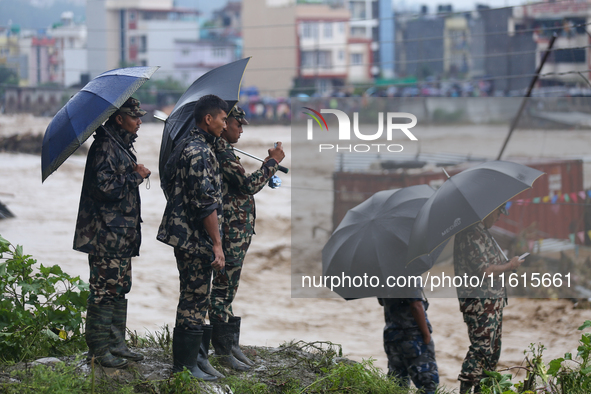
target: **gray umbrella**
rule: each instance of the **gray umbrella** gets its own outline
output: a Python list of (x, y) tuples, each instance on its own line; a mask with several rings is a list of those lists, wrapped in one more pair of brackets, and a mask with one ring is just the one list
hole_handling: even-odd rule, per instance
[[(418, 260), (406, 266), (407, 245), (410, 237), (410, 232), (416, 216), (422, 206), (435, 191), (427, 185), (418, 185), (405, 188), (378, 192), (357, 206), (349, 210), (322, 250), (323, 274), (326, 276), (360, 278), (367, 276), (367, 285), (358, 286), (354, 283), (332, 289), (344, 298), (348, 299), (377, 296), (383, 298), (392, 298), (410, 296), (405, 290), (412, 288), (414, 293), (414, 286), (399, 287), (387, 285), (387, 277), (410, 276), (419, 275), (432, 267), (444, 245), (430, 256)], [(369, 281), (372, 276), (379, 278), (379, 283), (376, 287), (376, 280)]]
[(535, 169), (513, 162), (503, 161), (489, 161), (473, 167), (451, 177), (433, 194), (420, 210), (414, 223), (409, 244), (407, 261), (411, 262), (415, 259), (431, 253), (457, 233), (482, 220), (503, 204), (524, 190), (531, 188), (534, 181), (544, 173)]

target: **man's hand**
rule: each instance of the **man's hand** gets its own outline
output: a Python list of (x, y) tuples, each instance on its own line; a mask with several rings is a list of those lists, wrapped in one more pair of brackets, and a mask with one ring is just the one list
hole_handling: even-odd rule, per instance
[(137, 164), (133, 169), (134, 171), (139, 173), (144, 179), (150, 176), (151, 172), (150, 170), (146, 168), (143, 164)]
[(268, 150), (268, 152), (269, 156), (265, 159), (265, 161), (271, 158), (275, 159), (279, 164), (284, 158), (285, 156), (284, 150), (283, 152), (282, 143), (280, 142), (276, 142), (277, 146)]
[(225, 258), (221, 244), (217, 245), (214, 245), (213, 248), (214, 257), (215, 257), (212, 263), (212, 266), (215, 270), (220, 271), (225, 268)]
[(525, 260), (520, 260), (518, 256), (514, 256), (507, 264), (509, 265), (509, 269), (512, 270), (514, 270), (518, 268)]

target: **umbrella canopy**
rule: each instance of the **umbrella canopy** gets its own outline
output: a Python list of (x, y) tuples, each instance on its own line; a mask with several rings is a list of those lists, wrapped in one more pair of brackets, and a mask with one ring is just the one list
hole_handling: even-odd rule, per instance
[(244, 72), (251, 57), (249, 57), (216, 68), (204, 74), (193, 83), (180, 98), (173, 110), (165, 122), (162, 139), (159, 162), (160, 175), (164, 173), (164, 167), (170, 155), (176, 144), (188, 135), (191, 129), (195, 127), (195, 122), (193, 117), (194, 103), (200, 98), (209, 94), (213, 94), (227, 101), (228, 105), (232, 108), (239, 100), (240, 86)]
[(348, 277), (378, 276), (380, 285), (373, 286), (376, 282), (367, 286), (352, 286), (336, 287), (331, 289), (346, 299), (377, 296), (383, 298), (408, 297), (407, 288), (387, 285), (387, 278), (391, 276), (395, 277), (421, 274), (432, 267), (444, 245), (430, 256), (425, 256), (406, 266), (407, 247), (410, 237), (410, 233), (416, 216), (423, 205), (435, 192), (429, 185), (417, 185), (401, 189), (380, 191), (359, 205), (349, 210), (322, 250), (323, 276)]
[(94, 131), (130, 97), (160, 67), (131, 67), (108, 71), (96, 77), (87, 84), (66, 103), (58, 112), (47, 127), (42, 144), (42, 182), (61, 165), (68, 157), (92, 135)]
[(407, 261), (412, 261), (420, 256), (427, 255), (456, 234), (483, 219), (507, 201), (532, 186), (534, 181), (544, 173), (535, 169), (516, 163), (505, 161), (490, 161), (470, 168), (449, 178), (443, 184), (424, 205), (419, 212), (414, 223), (409, 244)]

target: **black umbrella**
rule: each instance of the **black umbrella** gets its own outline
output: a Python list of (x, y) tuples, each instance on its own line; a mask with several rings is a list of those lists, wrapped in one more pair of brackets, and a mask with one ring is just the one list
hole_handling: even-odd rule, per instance
[(112, 70), (101, 74), (89, 82), (64, 105), (58, 112), (47, 127), (42, 144), (42, 182), (61, 165), (67, 158), (93, 134), (95, 130), (129, 98), (160, 67), (131, 67)]
[[(402, 285), (402, 281), (387, 283), (388, 277), (417, 276), (430, 269), (441, 252), (443, 245), (437, 252), (406, 265), (407, 247), (415, 217), (423, 205), (435, 192), (429, 185), (417, 185), (401, 189), (381, 191), (376, 193), (364, 202), (349, 210), (322, 250), (323, 276), (338, 277), (345, 283), (344, 277), (367, 277), (367, 285), (357, 286), (353, 283), (331, 288), (344, 298), (350, 299), (375, 296), (383, 298), (392, 298), (409, 296), (407, 290), (414, 290), (416, 286), (392, 286), (392, 284)], [(373, 276), (379, 278), (379, 285), (375, 279), (370, 283), (369, 279)], [(330, 279), (329, 284), (336, 284), (337, 279)]]
[(160, 152), (159, 165), (160, 174), (164, 174), (164, 168), (172, 151), (179, 141), (188, 136), (191, 129), (195, 127), (195, 122), (193, 117), (194, 103), (200, 98), (209, 94), (213, 94), (225, 100), (231, 109), (239, 100), (240, 86), (243, 75), (250, 58), (248, 57), (216, 68), (206, 73), (196, 80), (192, 84), (181, 97), (176, 104), (172, 112), (165, 121)]
[(412, 261), (417, 258), (431, 253), (454, 235), (483, 219), (507, 201), (523, 191), (530, 188), (535, 180), (544, 173), (535, 169), (516, 163), (505, 161), (490, 161), (468, 169), (449, 178), (429, 199), (419, 211), (413, 226), (408, 249), (408, 261)]

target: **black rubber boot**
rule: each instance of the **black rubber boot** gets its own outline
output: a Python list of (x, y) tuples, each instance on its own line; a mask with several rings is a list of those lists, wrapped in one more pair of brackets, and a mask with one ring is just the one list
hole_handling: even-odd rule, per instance
[(89, 362), (94, 356), (95, 362), (104, 367), (111, 368), (123, 368), (127, 366), (128, 362), (127, 360), (114, 356), (109, 350), (110, 338), (110, 328), (112, 320), (114, 305), (110, 304), (89, 304), (87, 308), (85, 338), (89, 349), (87, 359)]
[(203, 330), (203, 334), (201, 342), (199, 349), (199, 353), (197, 363), (200, 369), (205, 372), (211, 375), (216, 376), (220, 378), (224, 378), (225, 376), (214, 368), (208, 361), (208, 355), (211, 338), (212, 328), (210, 324), (201, 326)]
[(182, 327), (175, 327), (173, 335), (173, 373), (181, 372), (185, 366), (195, 378), (201, 379), (207, 381), (217, 381), (218, 378), (202, 371), (198, 365), (198, 360), (200, 344), (202, 340), (203, 330), (187, 330)]
[(460, 389), (459, 393), (462, 394), (471, 394), (472, 392), (473, 383), (462, 381), (460, 383)]
[(251, 367), (233, 357), (232, 348), (234, 340), (234, 335), (235, 325), (233, 324), (220, 322), (210, 318), (211, 322), (213, 326), (211, 342), (214, 347), (216, 356), (218, 356), (220, 360), (220, 364), (226, 367), (239, 371), (248, 371)]
[(230, 316), (229, 319), (229, 323), (235, 325), (234, 338), (232, 349), (232, 353), (234, 357), (245, 364), (249, 366), (254, 366), (254, 362), (249, 359), (241, 350), (239, 345), (240, 333), (241, 318), (237, 316)]
[(145, 358), (142, 354), (131, 352), (127, 346), (125, 340), (126, 329), (127, 307), (128, 301), (125, 299), (116, 299), (114, 303), (113, 314), (110, 336), (111, 342), (109, 350), (113, 355), (135, 361), (140, 361)]

